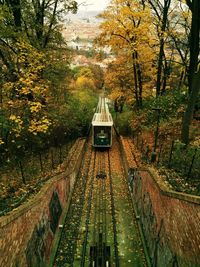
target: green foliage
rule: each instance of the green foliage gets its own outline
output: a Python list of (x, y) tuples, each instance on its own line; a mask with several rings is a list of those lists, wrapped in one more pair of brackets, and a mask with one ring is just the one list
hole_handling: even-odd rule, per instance
[(200, 195), (200, 188), (199, 183), (200, 171), (199, 167), (200, 157), (200, 148), (192, 146), (187, 146), (178, 140), (176, 140), (173, 147), (169, 146), (166, 147), (162, 141), (162, 145), (164, 145), (159, 165), (160, 165), (159, 170), (160, 174), (164, 176), (168, 181), (174, 190), (191, 194)]
[(71, 106), (70, 114), (74, 114), (74, 115), (76, 119), (76, 125), (73, 130), (73, 131), (76, 135), (76, 127), (79, 134), (80, 135), (86, 135), (87, 131), (92, 120), (93, 113), (98, 101), (97, 97), (90, 91), (89, 90), (85, 90), (81, 92), (76, 92), (74, 95), (70, 106)]
[(179, 91), (170, 91), (164, 95), (156, 98), (149, 102), (149, 104), (150, 104), (148, 108), (149, 110), (149, 115), (148, 119), (150, 119), (150, 120), (155, 118), (155, 110), (154, 112), (153, 108), (160, 108), (161, 110), (161, 119), (163, 120), (167, 120), (170, 118), (168, 117), (173, 117), (177, 115), (177, 111), (182, 107), (185, 102), (186, 98), (184, 94), (183, 94)]
[[(168, 92), (167, 92), (163, 95), (156, 98), (148, 98), (144, 100), (143, 105), (143, 109), (139, 111), (135, 111), (133, 120), (132, 121), (132, 126), (133, 128), (144, 127), (150, 127), (150, 128), (156, 123), (158, 116), (158, 112), (160, 113), (159, 118), (160, 116), (160, 122), (163, 123), (167, 123), (171, 120), (176, 119), (182, 116), (183, 108), (185, 104), (186, 100), (186, 96), (183, 92), (179, 91), (170, 91)], [(160, 112), (155, 110), (156, 108), (160, 108)]]
[(125, 135), (130, 135), (131, 133), (130, 122), (132, 118), (133, 115), (131, 110), (126, 106), (125, 105), (124, 111), (122, 113), (116, 112), (113, 111), (112, 114), (115, 125), (120, 134)]
[[(187, 180), (188, 179), (194, 180), (198, 180), (200, 175), (199, 163), (200, 161), (200, 150), (195, 147), (189, 146), (187, 146), (179, 141), (176, 141), (174, 146), (172, 159), (170, 165), (170, 167), (180, 174), (183, 177)], [(193, 158), (194, 156), (194, 160), (193, 162)]]
[(52, 123), (51, 129), (48, 134), (44, 135), (40, 135), (34, 136), (33, 140), (29, 140), (29, 143), (34, 150), (35, 151), (39, 151), (50, 148), (48, 146), (61, 146), (70, 140), (81, 136), (85, 136), (87, 133), (97, 102), (97, 98), (92, 91), (88, 90), (83, 90), (85, 91), (67, 92), (67, 97), (65, 101), (62, 101), (56, 104), (54, 102), (49, 111), (49, 116)]

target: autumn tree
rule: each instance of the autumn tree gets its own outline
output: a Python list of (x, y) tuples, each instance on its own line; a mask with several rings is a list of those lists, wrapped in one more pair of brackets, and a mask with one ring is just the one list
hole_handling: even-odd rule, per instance
[(98, 89), (102, 89), (104, 82), (104, 75), (103, 71), (100, 66), (89, 64), (91, 65), (77, 67), (73, 69), (74, 75), (74, 76), (71, 83), (71, 87), (73, 90), (80, 89), (90, 89), (94, 91), (97, 91)]
[(20, 161), (20, 169), (21, 167), (21, 160), (27, 151), (32, 151), (32, 145), (34, 143), (35, 151), (44, 147), (44, 137), (47, 136), (50, 131), (52, 124), (49, 114), (49, 103), (51, 102), (49, 90), (49, 85), (46, 80), (43, 79), (43, 71), (46, 64), (44, 54), (35, 49), (30, 45), (22, 41), (17, 43), (16, 42), (17, 58), (17, 71), (15, 80), (4, 83), (2, 92), (2, 96), (4, 100), (1, 105), (0, 122), (1, 131), (0, 132), (0, 148), (1, 160), (5, 163), (8, 159), (8, 162), (11, 158), (13, 163), (15, 160), (17, 165)]
[(120, 56), (121, 57), (118, 56), (114, 61), (109, 63), (105, 75), (105, 86), (106, 90), (109, 94), (109, 98), (111, 98), (114, 102), (114, 107), (116, 112), (122, 112), (125, 101), (129, 104), (133, 106), (135, 102), (134, 97), (134, 93), (133, 91), (134, 85), (132, 77), (132, 62), (128, 62), (126, 57)]
[[(61, 81), (67, 82), (66, 77), (69, 72), (69, 57), (65, 60), (66, 54), (68, 54), (64, 40), (61, 33), (61, 24), (69, 11), (76, 12), (77, 8), (77, 4), (75, 1), (67, 0), (62, 1), (58, 0), (53, 0), (15, 1), (6, 0), (0, 2), (0, 51), (1, 87), (0, 92), (1, 114), (1, 134), (2, 142), (9, 139), (9, 130), (5, 130), (12, 128), (11, 133), (16, 127), (16, 132), (19, 136), (20, 132), (34, 134), (43, 133), (47, 132), (49, 125), (47, 119), (47, 109), (48, 103), (47, 99), (53, 96), (55, 103), (59, 93), (59, 98), (67, 93)], [(58, 65), (55, 59), (58, 55), (57, 51), (61, 51), (60, 56), (60, 60), (63, 64), (58, 74)], [(52, 74), (53, 80), (48, 76), (48, 72)], [(49, 59), (48, 64), (44, 60), (44, 58)]]
[(120, 56), (121, 57), (118, 56), (114, 61), (108, 64), (107, 70), (105, 74), (105, 86), (109, 93), (112, 100), (113, 99), (114, 100), (122, 96), (126, 96), (127, 101), (131, 102), (130, 103), (134, 101), (134, 94), (133, 90), (134, 86), (132, 76), (132, 62), (128, 62), (126, 57)]
[(188, 77), (189, 55), (189, 40), (190, 36), (191, 20), (191, 12), (187, 9), (186, 9), (184, 4), (180, 3), (179, 3), (170, 14), (169, 17), (170, 23), (168, 26), (169, 45), (168, 45), (171, 50), (175, 49), (176, 51), (175, 55), (176, 55), (174, 63), (177, 67), (179, 70), (178, 74), (179, 76), (177, 77), (179, 81), (178, 86), (179, 91), (183, 87), (181, 86), (188, 84)]
[(4, 84), (3, 92), (5, 96), (3, 97), (7, 100), (3, 104), (4, 109), (7, 110), (7, 114), (12, 125), (10, 132), (13, 132), (16, 137), (18, 137), (24, 132), (28, 132), (34, 135), (38, 133), (46, 133), (51, 123), (48, 119), (47, 110), (48, 103), (49, 99), (49, 92), (48, 85), (45, 80), (42, 79), (42, 72), (45, 66), (44, 55), (36, 50), (31, 46), (24, 42), (19, 42), (21, 43), (17, 43), (18, 55), (18, 60), (17, 67), (18, 65), (17, 81), (13, 82), (8, 82)]
[(151, 24), (151, 18), (150, 14), (149, 9), (142, 5), (141, 5), (140, 1), (129, 1), (121, 0), (119, 1), (113, 0), (108, 8), (102, 13), (100, 17), (104, 19), (101, 25), (102, 32), (99, 37), (98, 40), (99, 45), (104, 46), (110, 46), (116, 55), (126, 55), (127, 61), (131, 61), (132, 67), (132, 75), (134, 90), (134, 94), (136, 105), (138, 108), (142, 107), (143, 89), (144, 83), (151, 79), (149, 73), (153, 69), (152, 63), (154, 56), (153, 51), (151, 47), (152, 43), (150, 24)]
[(104, 84), (104, 72), (102, 68), (98, 65), (94, 64), (90, 64), (88, 67), (92, 72), (94, 76), (94, 83), (96, 88), (98, 89), (102, 89)]
[(62, 1), (58, 0), (45, 0), (21, 1), (17, 0), (13, 1), (8, 0), (6, 1), (1, 1), (0, 4), (0, 60), (0, 65), (6, 67), (5, 74), (9, 78), (15, 79), (16, 65), (16, 57), (17, 51), (15, 45), (20, 38), (25, 39), (34, 47), (40, 50), (45, 49), (51, 44), (51, 50), (53, 46), (63, 45), (64, 43), (61, 32), (61, 23), (66, 15), (69, 11), (76, 12), (77, 8), (77, 1), (67, 0)]
[(73, 72), (70, 67), (69, 63), (71, 60), (72, 55), (71, 54), (69, 50), (64, 47), (65, 48), (56, 49), (45, 51), (46, 63), (45, 70), (44, 68), (43, 74), (43, 78), (48, 81), (49, 84), (50, 94), (54, 102), (54, 105), (62, 105), (66, 102), (69, 95), (69, 86), (71, 82), (71, 79), (73, 79)]
[(168, 64), (166, 59), (165, 48), (166, 34), (168, 23), (169, 23), (168, 18), (168, 14), (170, 9), (171, 1), (172, 0), (166, 0), (162, 1), (158, 0), (147, 0), (152, 10), (153, 15), (155, 19), (155, 25), (159, 42), (159, 46), (157, 58), (157, 69), (156, 90), (156, 95), (158, 96), (163, 92), (165, 91), (168, 68)]

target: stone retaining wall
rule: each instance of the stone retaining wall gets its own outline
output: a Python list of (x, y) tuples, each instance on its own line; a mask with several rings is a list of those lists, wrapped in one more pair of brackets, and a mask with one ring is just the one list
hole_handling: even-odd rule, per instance
[(146, 244), (149, 254), (152, 266), (163, 267), (173, 267), (177, 266), (182, 267), (200, 267), (200, 197), (168, 190), (162, 184), (159, 178), (153, 169), (137, 169), (135, 165), (132, 166), (132, 162), (129, 160), (128, 153), (123, 146), (123, 141), (121, 141), (121, 149), (124, 160), (125, 168), (127, 172), (131, 168), (135, 169), (133, 184), (131, 189), (133, 202), (142, 228)]
[(24, 204), (15, 210), (14, 210), (7, 215), (0, 218), (0, 266), (5, 267), (39, 267), (44, 266), (49, 260), (54, 238), (59, 230), (58, 227), (59, 223), (64, 216), (70, 200), (74, 185), (76, 176), (77, 176), (84, 152), (85, 143), (85, 139), (78, 139), (74, 146), (77, 146), (76, 151), (68, 163), (68, 168), (62, 173), (47, 181), (39, 193)]

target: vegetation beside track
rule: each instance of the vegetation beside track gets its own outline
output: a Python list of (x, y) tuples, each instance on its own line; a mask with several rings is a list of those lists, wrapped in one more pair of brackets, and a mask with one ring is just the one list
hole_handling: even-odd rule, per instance
[[(184, 92), (179, 91), (175, 92), (170, 91), (163, 96), (156, 98), (152, 98), (146, 99), (143, 103), (143, 109), (137, 110), (133, 110), (130, 106), (126, 105), (121, 113), (115, 114), (113, 110), (113, 116), (116, 126), (121, 134), (126, 136), (131, 136), (133, 139), (136, 147), (140, 153), (144, 164), (153, 164), (163, 178), (173, 189), (178, 191), (196, 195), (200, 195), (200, 189), (199, 185), (200, 177), (200, 171), (199, 167), (200, 161), (200, 148), (199, 139), (200, 133), (198, 120), (193, 119), (190, 132), (190, 144), (186, 146), (180, 140), (180, 127), (185, 103), (187, 98)], [(156, 151), (155, 148), (156, 131), (158, 122), (159, 122), (157, 137)], [(159, 114), (153, 107), (159, 106), (162, 110)], [(156, 152), (156, 158), (155, 162), (152, 161), (152, 157)]]
[(96, 106), (97, 98), (91, 90), (92, 89), (82, 89), (78, 92), (72, 91), (68, 97), (67, 103), (52, 111), (52, 120), (55, 121), (55, 126), (46, 134), (34, 136), (33, 139), (27, 138), (23, 139), (24, 135), (18, 137), (17, 144), (13, 145), (9, 141), (6, 146), (1, 146), (0, 184), (0, 214), (3, 215), (9, 211), (19, 206), (31, 196), (37, 193), (40, 189), (44, 182), (52, 177), (57, 173), (61, 171), (61, 165), (66, 158), (71, 147), (74, 143), (76, 138), (86, 135), (87, 131), (92, 119), (93, 111)]

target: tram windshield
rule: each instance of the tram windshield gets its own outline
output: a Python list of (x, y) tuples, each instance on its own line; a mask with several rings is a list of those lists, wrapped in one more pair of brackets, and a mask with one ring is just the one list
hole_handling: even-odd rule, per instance
[(105, 133), (104, 130), (100, 130), (102, 131), (99, 133), (97, 133), (97, 137), (103, 139), (108, 138), (108, 133)]

